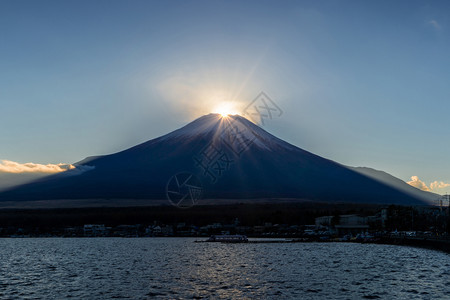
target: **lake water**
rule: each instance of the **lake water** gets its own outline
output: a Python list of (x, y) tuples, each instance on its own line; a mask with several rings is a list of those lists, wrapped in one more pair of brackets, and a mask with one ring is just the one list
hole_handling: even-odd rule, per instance
[(31, 238), (27, 239), (0, 239), (0, 299), (57, 299), (72, 298), (81, 299), (155, 299), (200, 299), (204, 298), (249, 299), (259, 298), (268, 299), (450, 299), (450, 255), (437, 251), (398, 246), (340, 243), (249, 244), (194, 243), (194, 239), (187, 238)]

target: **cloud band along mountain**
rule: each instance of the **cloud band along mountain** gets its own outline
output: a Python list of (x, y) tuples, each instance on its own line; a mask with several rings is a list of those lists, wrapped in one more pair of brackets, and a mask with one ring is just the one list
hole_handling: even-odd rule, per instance
[(320, 157), (290, 144), (272, 135), (243, 117), (237, 115), (224, 118), (217, 114), (210, 114), (199, 118), (183, 127), (168, 134), (114, 154), (88, 158), (74, 165), (89, 171), (75, 173), (71, 170), (11, 189), (0, 194), (0, 201), (17, 201), (71, 199), (165, 199), (167, 181), (176, 174), (182, 172), (192, 173), (202, 182), (204, 199), (242, 199), (293, 198), (332, 202), (391, 203), (412, 205), (425, 204), (424, 199), (327, 159)]

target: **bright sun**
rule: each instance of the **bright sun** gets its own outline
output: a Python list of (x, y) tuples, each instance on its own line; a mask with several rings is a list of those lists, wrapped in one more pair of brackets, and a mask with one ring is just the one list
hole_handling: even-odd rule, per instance
[(216, 113), (220, 114), (222, 117), (226, 117), (230, 115), (238, 114), (238, 110), (236, 109), (234, 104), (230, 102), (222, 102), (215, 108), (213, 112)]

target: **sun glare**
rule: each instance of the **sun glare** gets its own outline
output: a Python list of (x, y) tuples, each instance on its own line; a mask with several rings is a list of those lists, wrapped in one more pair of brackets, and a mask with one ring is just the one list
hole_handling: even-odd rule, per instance
[(220, 114), (222, 117), (226, 117), (230, 115), (238, 114), (239, 113), (237, 109), (236, 110), (232, 102), (222, 102), (215, 108), (213, 112), (216, 113)]

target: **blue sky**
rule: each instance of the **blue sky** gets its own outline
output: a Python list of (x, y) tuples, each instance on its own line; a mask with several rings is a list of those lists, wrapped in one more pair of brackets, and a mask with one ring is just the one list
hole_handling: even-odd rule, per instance
[[(406, 181), (417, 175), (417, 184), (450, 183), (450, 146), (448, 118), (450, 110), (450, 1), (440, 1), (40, 1), (2, 0), (0, 4), (0, 159), (23, 163), (30, 162), (42, 164), (73, 163), (91, 155), (113, 153), (169, 132), (204, 114), (211, 112), (224, 101), (231, 101), (237, 110), (243, 109), (261, 91), (265, 91), (284, 111), (282, 116), (267, 123), (265, 129), (296, 146), (347, 165), (381, 169)], [(450, 187), (433, 190), (440, 193), (450, 192)]]

